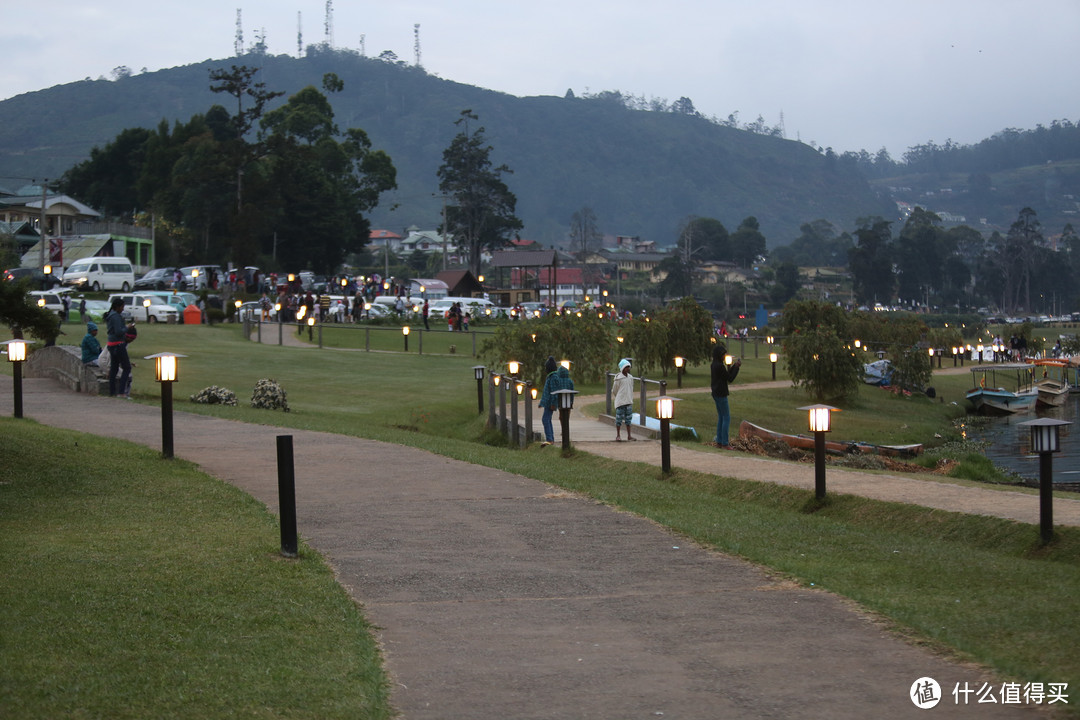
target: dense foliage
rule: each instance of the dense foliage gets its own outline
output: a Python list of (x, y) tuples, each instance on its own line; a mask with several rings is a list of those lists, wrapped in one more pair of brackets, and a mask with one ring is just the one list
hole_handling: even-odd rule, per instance
[[(395, 169), (386, 152), (374, 150), (366, 132), (357, 128), (339, 131), (329, 99), (313, 86), (304, 87), (275, 110), (262, 111), (279, 93), (266, 91), (251, 68), (235, 67), (211, 72), (212, 89), (235, 97), (238, 109), (232, 114), (219, 104), (171, 128), (163, 120), (154, 131), (130, 128), (64, 174), (63, 190), (105, 210), (108, 216), (129, 216), (134, 207), (152, 208), (162, 237), (158, 253), (159, 265), (230, 261), (240, 266), (255, 264), (261, 256), (272, 255), (291, 268), (309, 268), (326, 273), (336, 271), (347, 253), (359, 251), (367, 241), (370, 225), (366, 215), (375, 207), (381, 194), (395, 187)], [(328, 75), (323, 84), (330, 92), (341, 89), (341, 79)]]
[(861, 383), (863, 372), (863, 358), (853, 350), (848, 313), (835, 305), (813, 301), (792, 301), (785, 306), (782, 326), (783, 344), (783, 358), (786, 370), (795, 386), (804, 390), (818, 402), (835, 401), (856, 393)]

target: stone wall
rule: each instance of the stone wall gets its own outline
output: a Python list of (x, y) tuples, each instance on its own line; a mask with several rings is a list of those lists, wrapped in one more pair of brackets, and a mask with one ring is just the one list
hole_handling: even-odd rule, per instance
[(24, 366), (24, 376), (28, 378), (54, 378), (75, 392), (82, 392), (94, 395), (108, 395), (108, 378), (95, 367), (85, 366), (81, 359), (81, 348), (67, 345), (57, 345), (34, 349), (29, 355)]

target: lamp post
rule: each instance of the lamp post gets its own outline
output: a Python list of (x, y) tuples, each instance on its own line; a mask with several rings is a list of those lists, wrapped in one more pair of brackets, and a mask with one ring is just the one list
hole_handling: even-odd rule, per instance
[(1042, 544), (1047, 544), (1053, 539), (1052, 484), (1052, 454), (1060, 451), (1060, 442), (1059, 435), (1061, 426), (1070, 425), (1072, 422), (1048, 418), (1041, 418), (1017, 424), (1031, 428), (1031, 451), (1039, 454), (1040, 460), (1040, 532)]
[(408, 343), (410, 331), (410, 326), (406, 325), (402, 327), (402, 332), (404, 340), (404, 352), (408, 353), (409, 351)]
[(670, 396), (662, 395), (657, 398), (657, 415), (660, 420), (662, 460), (662, 472), (666, 474), (671, 471), (670, 436), (670, 421), (673, 416), (674, 403), (679, 399)]
[(507, 363), (507, 367), (510, 377), (516, 377), (520, 369), (520, 363), (516, 361), (512, 360)]
[(513, 446), (519, 445), (519, 431), (518, 400), (523, 392), (523, 384), (515, 379), (510, 389), (511, 399), (511, 424), (509, 437)]
[[(235, 314), (235, 318), (234, 322), (240, 322), (240, 310), (243, 303), (240, 299), (234, 301)], [(147, 307), (149, 307), (149, 299), (146, 300)]]
[(682, 382), (683, 368), (685, 363), (685, 359), (679, 355), (674, 358), (674, 363), (677, 370), (677, 388), (682, 389)]
[(313, 328), (315, 324), (315, 319), (314, 315), (310, 315), (307, 319), (308, 332), (309, 338), (309, 342), (313, 340)]
[(478, 407), (478, 411), (481, 415), (484, 411), (483, 390), (483, 382), (486, 366), (478, 365), (471, 368), (474, 370), (474, 374), (477, 384)]
[(48, 290), (51, 278), (52, 272), (52, 268), (51, 264), (45, 264), (43, 267), (43, 285), (42, 290)]
[(825, 465), (825, 433), (831, 431), (831, 412), (840, 410), (827, 405), (818, 404), (797, 408), (808, 411), (809, 429), (814, 433), (815, 441), (815, 495), (818, 500), (824, 499), (826, 492)]
[(771, 364), (772, 376), (772, 380), (775, 381), (776, 379), (776, 366), (778, 359), (778, 354), (775, 352), (770, 352), (769, 359)]
[(178, 378), (178, 358), (187, 356), (166, 352), (144, 357), (155, 360), (155, 379), (161, 386), (162, 440), (162, 456), (166, 459), (172, 459), (174, 455), (173, 448), (173, 394), (172, 385)]
[(0, 344), (6, 346), (9, 360), (13, 365), (13, 417), (18, 418), (23, 418), (22, 385), (22, 365), (26, 358), (26, 347), (29, 342), (22, 339), (13, 339)]
[(574, 396), (578, 391), (562, 389), (564, 390), (554, 390), (552, 394), (556, 395), (558, 399), (560, 421), (562, 436), (562, 448), (564, 452), (570, 450), (570, 442), (569, 421), (570, 411), (573, 406)]

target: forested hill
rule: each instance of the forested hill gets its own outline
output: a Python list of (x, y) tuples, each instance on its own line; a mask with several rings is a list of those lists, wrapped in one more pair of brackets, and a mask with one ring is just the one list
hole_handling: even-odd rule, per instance
[(247, 55), (111, 80), (88, 80), (26, 94), (0, 102), (0, 186), (19, 186), (18, 178), (55, 178), (128, 127), (154, 128), (163, 120), (186, 120), (218, 103), (234, 114), (229, 95), (211, 93), (208, 71), (238, 65), (259, 66), (266, 89), (293, 93), (309, 84), (321, 88), (324, 73), (335, 72), (345, 83), (344, 91), (330, 96), (340, 128), (364, 128), (376, 149), (388, 151), (397, 169), (399, 189), (385, 198), (371, 218), (373, 226), (400, 230), (408, 226), (433, 227), (438, 223), (441, 209), (436, 172), (445, 149), (459, 129), (454, 123), (466, 108), (477, 114), (493, 149), (493, 160), (514, 170), (505, 180), (518, 199), (518, 214), (525, 226), (522, 236), (548, 244), (563, 241), (572, 213), (590, 206), (603, 233), (641, 236), (663, 245), (673, 243), (680, 224), (691, 216), (714, 217), (733, 230), (745, 217), (756, 216), (770, 246), (787, 244), (798, 235), (800, 225), (823, 217), (848, 230), (859, 216), (894, 216), (896, 207), (874, 193), (857, 169), (838, 162), (800, 143), (728, 127), (685, 113), (632, 110), (606, 93), (594, 98), (517, 97), (441, 79), (416, 68), (338, 51), (321, 51), (304, 58)]

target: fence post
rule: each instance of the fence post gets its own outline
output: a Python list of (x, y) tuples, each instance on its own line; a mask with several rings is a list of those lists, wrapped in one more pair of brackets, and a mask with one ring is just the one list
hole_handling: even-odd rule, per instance
[(644, 375), (639, 378), (640, 384), (640, 418), (642, 427), (646, 424), (647, 390), (647, 382)]

